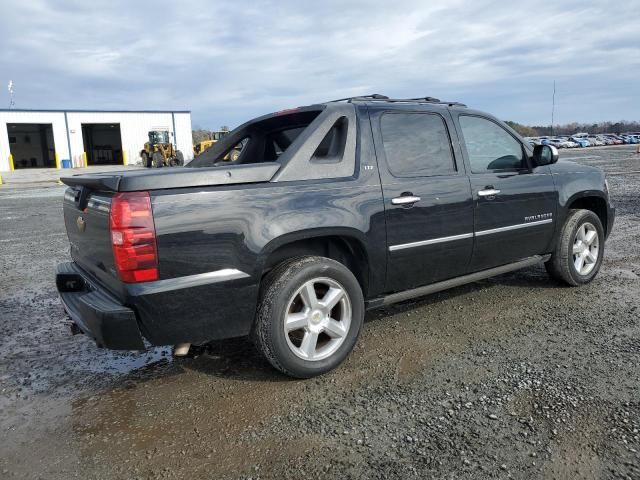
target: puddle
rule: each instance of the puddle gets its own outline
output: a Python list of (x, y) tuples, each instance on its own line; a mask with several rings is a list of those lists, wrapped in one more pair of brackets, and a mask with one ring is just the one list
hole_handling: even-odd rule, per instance
[(100, 350), (107, 355), (99, 355), (103, 358), (86, 359), (80, 363), (77, 358), (70, 357), (66, 359), (66, 362), (71, 368), (93, 373), (106, 373), (118, 375), (132, 374), (139, 370), (144, 369), (156, 363), (161, 362), (166, 365), (172, 363), (173, 359), (170, 347), (157, 347), (143, 353), (118, 353)]

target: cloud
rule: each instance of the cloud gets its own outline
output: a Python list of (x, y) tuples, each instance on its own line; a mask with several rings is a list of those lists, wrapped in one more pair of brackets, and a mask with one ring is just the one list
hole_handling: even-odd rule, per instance
[(194, 124), (210, 127), (238, 124), (249, 117), (292, 106), (365, 93), (377, 92), (400, 97), (427, 95), (461, 101), (507, 119), (532, 123), (548, 123), (553, 80), (558, 82), (558, 112), (562, 122), (637, 119), (640, 91), (636, 86), (640, 71), (640, 8), (636, 0), (619, 1), (613, 10), (609, 2), (561, 0), (546, 5), (528, 0), (507, 5), (494, 1), (310, 2), (291, 1), (214, 2), (189, 0), (169, 3), (119, 0), (98, 2), (31, 0), (1, 7), (0, 81), (14, 80), (18, 108), (71, 108), (192, 109)]

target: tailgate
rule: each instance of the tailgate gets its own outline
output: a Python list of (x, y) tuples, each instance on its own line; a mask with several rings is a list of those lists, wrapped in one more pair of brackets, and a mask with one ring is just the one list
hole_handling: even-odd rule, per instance
[(115, 292), (119, 291), (121, 285), (116, 272), (110, 236), (110, 211), (112, 192), (103, 192), (91, 191), (89, 187), (83, 186), (76, 186), (66, 189), (63, 206), (65, 226), (71, 247), (71, 257), (81, 268), (92, 275), (111, 291)]

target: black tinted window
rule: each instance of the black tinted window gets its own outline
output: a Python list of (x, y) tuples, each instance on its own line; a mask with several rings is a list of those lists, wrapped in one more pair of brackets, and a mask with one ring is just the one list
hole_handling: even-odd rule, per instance
[(348, 125), (348, 121), (346, 117), (342, 117), (335, 122), (335, 123), (318, 146), (311, 159), (313, 161), (330, 161), (337, 162), (341, 160), (345, 150)]
[(439, 115), (433, 114), (409, 113), (392, 113), (382, 115), (381, 128), (384, 149), (390, 171), (395, 177), (408, 177), (442, 175), (454, 173), (455, 169), (448, 132), (443, 119)]
[(468, 116), (460, 116), (459, 120), (468, 154), (472, 172), (477, 173), (496, 170), (511, 170), (524, 168), (524, 158), (522, 145), (504, 129), (494, 122), (480, 117)]

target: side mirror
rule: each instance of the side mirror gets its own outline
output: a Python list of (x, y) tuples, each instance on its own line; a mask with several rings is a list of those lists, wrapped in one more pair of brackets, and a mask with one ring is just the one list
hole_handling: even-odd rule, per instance
[(559, 155), (558, 151), (556, 147), (551, 145), (536, 145), (534, 148), (533, 159), (535, 166), (541, 166), (554, 164), (558, 161)]

